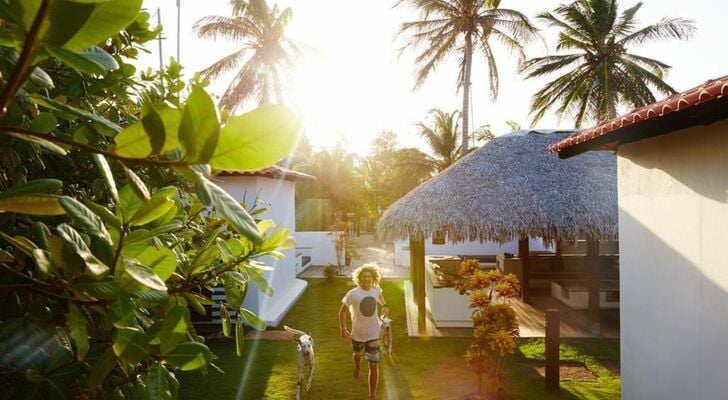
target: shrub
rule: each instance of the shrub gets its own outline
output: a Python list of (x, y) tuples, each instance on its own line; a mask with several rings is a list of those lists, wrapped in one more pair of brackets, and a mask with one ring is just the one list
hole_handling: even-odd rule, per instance
[(173, 62), (164, 73), (145, 73), (139, 80), (130, 61), (142, 44), (160, 33), (149, 29), (148, 14), (140, 12), (141, 0), (116, 0), (89, 2), (12, 0), (0, 8), (4, 40), (0, 41), (2, 88), (0, 95), (0, 354), (0, 388), (6, 398), (174, 398), (177, 394), (176, 372), (214, 368), (214, 356), (190, 322), (190, 309), (205, 314), (205, 306), (213, 304), (203, 289), (223, 284), (228, 298), (221, 308), (223, 333), (233, 335), (228, 309), (238, 313), (234, 331), (238, 354), (242, 353), (243, 322), (261, 328), (265, 323), (242, 305), (250, 282), (270, 294), (259, 256), (281, 257), (279, 250), (294, 245), (287, 230), (273, 232), (271, 221), (259, 221), (211, 180), (211, 169), (252, 170), (274, 163), (291, 151), (299, 125), (288, 109), (280, 106), (267, 106), (223, 120), (199, 78), (190, 87), (180, 80), (181, 66)]
[(335, 265), (329, 264), (323, 267), (322, 274), (325, 277), (326, 281), (333, 281), (333, 280), (337, 275), (338, 269)]
[(489, 384), (489, 392), (498, 398), (502, 395), (502, 382), (501, 365), (503, 358), (506, 354), (512, 354), (516, 349), (519, 330), (515, 312), (508, 301), (520, 294), (520, 285), (515, 275), (511, 274), (504, 275), (495, 270), (482, 271), (476, 259), (467, 259), (462, 262), (456, 287), (460, 294), (468, 294), (470, 298), (470, 307), (474, 309), (472, 316), (474, 329), (473, 334), (474, 340), (465, 357), (469, 366), (479, 377), (479, 398), (483, 397), (483, 387), (482, 382), (484, 375)]

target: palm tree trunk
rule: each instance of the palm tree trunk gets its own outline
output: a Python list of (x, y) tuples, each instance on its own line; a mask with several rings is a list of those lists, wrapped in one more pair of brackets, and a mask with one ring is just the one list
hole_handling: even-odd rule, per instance
[(273, 83), (276, 99), (276, 104), (284, 104), (283, 97), (282, 87), (280, 79), (280, 76), (278, 72), (278, 71), (277, 67), (273, 72)]
[(465, 38), (464, 70), (463, 79), (463, 105), (462, 114), (463, 118), (462, 129), (462, 143), (460, 151), (462, 157), (466, 155), (468, 151), (469, 120), (470, 96), (470, 83), (472, 63), (472, 38), (469, 32)]

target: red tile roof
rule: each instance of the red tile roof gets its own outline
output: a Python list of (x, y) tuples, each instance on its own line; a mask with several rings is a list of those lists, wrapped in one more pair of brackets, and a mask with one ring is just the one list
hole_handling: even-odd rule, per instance
[(282, 179), (292, 181), (300, 180), (307, 181), (312, 181), (317, 179), (314, 176), (299, 172), (275, 165), (256, 171), (228, 171), (224, 170), (218, 173), (217, 176), (241, 176), (264, 177), (275, 179)]
[[(590, 129), (575, 133), (563, 140), (548, 146), (548, 152), (556, 153), (575, 145), (586, 142), (628, 126), (664, 116), (671, 113), (684, 110), (728, 95), (728, 75), (723, 77), (708, 81), (701, 85), (680, 93), (675, 94), (665, 99), (636, 109), (625, 115), (601, 123)], [(598, 150), (613, 150), (620, 144), (618, 140), (599, 146)]]

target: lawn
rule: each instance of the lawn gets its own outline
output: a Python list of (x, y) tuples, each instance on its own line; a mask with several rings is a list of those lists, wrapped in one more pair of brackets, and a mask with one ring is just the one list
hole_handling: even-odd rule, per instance
[[(395, 324), (394, 335), (394, 357), (380, 363), (380, 384), (378, 399), (460, 399), (477, 390), (477, 378), (467, 367), (462, 356), (470, 343), (470, 339), (434, 338), (428, 339), (410, 338), (406, 337), (403, 285), (402, 280), (385, 280), (382, 285)], [(253, 399), (290, 399), (295, 397), (296, 367), (295, 343), (291, 341), (248, 340), (245, 345), (245, 355), (241, 359), (236, 356), (234, 342), (211, 343), (211, 348), (219, 358), (216, 362), (226, 373), (211, 371), (204, 377), (198, 372), (182, 373), (179, 398), (200, 400)], [(284, 319), (283, 324), (310, 332), (314, 338), (316, 349), (316, 373), (311, 390), (304, 399), (362, 399), (367, 397), (366, 380), (353, 381), (350, 347), (341, 341), (338, 328), (338, 311), (341, 297), (350, 288), (348, 280), (340, 279), (330, 283), (320, 279), (311, 279), (307, 291)], [(620, 378), (612, 375), (601, 363), (605, 360), (618, 361), (619, 349), (618, 341), (592, 339), (562, 342), (562, 359), (582, 362), (598, 377), (597, 381), (562, 381), (562, 390), (557, 393), (544, 393), (543, 382), (526, 377), (519, 367), (520, 363), (543, 358), (544, 350), (543, 340), (523, 340), (516, 355), (509, 357), (504, 369), (508, 396), (514, 399), (618, 399), (620, 395)], [(365, 377), (367, 368), (361, 369)]]

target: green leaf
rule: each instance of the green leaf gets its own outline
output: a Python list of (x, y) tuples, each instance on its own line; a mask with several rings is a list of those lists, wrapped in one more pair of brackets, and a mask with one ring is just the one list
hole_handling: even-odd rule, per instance
[(290, 230), (286, 229), (282, 229), (265, 238), (264, 242), (259, 250), (262, 252), (278, 249), (290, 236)]
[(60, 196), (50, 195), (22, 195), (22, 196), (0, 199), (0, 212), (11, 212), (15, 213), (41, 216), (48, 215), (62, 215), (66, 213), (59, 203)]
[[(45, 50), (53, 56), (57, 58), (65, 64), (78, 71), (84, 73), (96, 75), (102, 75), (109, 70), (118, 68), (118, 64), (109, 54), (95, 46), (86, 51), (77, 53), (72, 51), (66, 50), (62, 48), (49, 45), (45, 45)], [(101, 54), (105, 54), (105, 57)]]
[(88, 199), (84, 199), (83, 202), (86, 206), (98, 216), (107, 224), (115, 228), (120, 229), (121, 227), (121, 221), (110, 211), (107, 208), (95, 203)]
[(14, 256), (10, 253), (4, 250), (0, 250), (0, 262), (9, 263), (11, 263), (15, 261), (15, 260)]
[(126, 327), (117, 329), (114, 342), (112, 347), (116, 356), (129, 365), (135, 366), (149, 354), (148, 339), (144, 332), (137, 328), (133, 327)]
[(167, 198), (161, 197), (152, 197), (148, 203), (141, 206), (129, 221), (132, 226), (142, 226), (152, 222), (162, 217), (175, 207), (175, 203)]
[(145, 399), (152, 400), (172, 400), (173, 398), (170, 388), (170, 384), (169, 380), (170, 374), (166, 368), (159, 363), (155, 363), (148, 371), (145, 380)]
[(272, 165), (285, 157), (292, 151), (300, 131), (300, 124), (294, 113), (285, 106), (277, 105), (264, 105), (250, 112), (230, 118), (220, 132), (220, 138), (216, 149), (209, 163), (213, 168), (227, 170), (257, 170)]
[(127, 127), (118, 135), (114, 138), (116, 145), (113, 151), (120, 156), (135, 158), (144, 158), (154, 154), (162, 154), (179, 148), (179, 142), (177, 136), (182, 116), (181, 110), (165, 102), (149, 107), (144, 111), (141, 119), (133, 124)]
[(66, 315), (66, 323), (70, 333), (70, 335), (76, 344), (77, 356), (78, 360), (82, 361), (89, 349), (89, 345), (87, 327), (87, 322), (85, 318), (78, 308), (73, 303), (69, 302), (69, 311)]
[(26, 255), (31, 257), (34, 250), (38, 248), (32, 241), (23, 236), (18, 236), (12, 237), (5, 233), (0, 230), (0, 236), (9, 243), (11, 244)]
[(151, 269), (138, 263), (137, 261), (124, 256), (124, 262), (125, 272), (135, 280), (140, 283), (152, 289), (166, 292), (167, 288), (165, 284), (155, 272)]
[(258, 289), (262, 292), (269, 296), (273, 296), (273, 290), (265, 278), (262, 270), (252, 265), (248, 265), (245, 270), (250, 278)]
[(244, 279), (240, 283), (232, 276), (237, 272), (227, 272), (223, 278), (223, 283), (225, 290), (226, 301), (233, 309), (237, 309), (241, 307), (244, 300), (243, 289), (247, 284)]
[(198, 369), (206, 365), (210, 360), (212, 355), (208, 347), (201, 343), (193, 342), (180, 343), (174, 350), (173, 350), (163, 356), (163, 359), (183, 371), (189, 371)]
[(150, 193), (143, 180), (135, 173), (132, 170), (121, 164), (124, 172), (127, 178), (127, 181), (132, 190), (136, 193), (136, 195), (146, 203), (150, 200)]
[(109, 304), (110, 320), (115, 327), (121, 328), (133, 325), (135, 322), (135, 312), (136, 306), (127, 294), (122, 294), (114, 301)]
[(90, 275), (94, 277), (100, 277), (106, 275), (109, 271), (109, 267), (92, 254), (80, 234), (73, 228), (66, 224), (60, 224), (56, 229), (60, 237), (73, 248), (76, 254), (81, 257)]
[(170, 353), (173, 350), (182, 342), (189, 328), (190, 314), (186, 306), (174, 306), (167, 312), (159, 334), (160, 340), (160, 350), (163, 355)]
[(89, 120), (115, 132), (120, 132), (121, 128), (116, 124), (99, 115), (83, 110), (71, 106), (48, 98), (36, 95), (28, 95), (27, 98), (40, 106), (50, 109), (69, 113), (76, 116)]
[(216, 237), (216, 244), (220, 251), (220, 255), (221, 255), (224, 262), (228, 263), (234, 260), (235, 258), (232, 253), (232, 251), (225, 241), (222, 239), (218, 237), (217, 239)]
[(239, 311), (238, 316), (242, 316), (247, 324), (253, 327), (258, 330), (265, 330), (267, 325), (265, 321), (261, 319), (256, 315), (252, 312), (246, 309), (242, 308)]
[(125, 246), (122, 251), (122, 255), (136, 260), (142, 265), (151, 269), (162, 281), (166, 281), (175, 271), (177, 264), (177, 259), (173, 251), (165, 247), (161, 247), (157, 248), (144, 242), (130, 246)]
[(207, 179), (198, 175), (199, 179), (198, 184), (201, 190), (205, 192), (210, 201), (210, 205), (214, 206), (217, 213), (228, 221), (233, 226), (236, 231), (249, 239), (256, 244), (261, 244), (262, 238), (255, 222), (244, 207), (239, 203), (227, 192)]
[(78, 226), (84, 229), (89, 233), (103, 240), (108, 244), (112, 244), (110, 236), (101, 218), (82, 203), (71, 197), (66, 196), (62, 196), (60, 200), (60, 204)]
[(36, 249), (32, 251), (33, 259), (38, 269), (41, 278), (46, 279), (54, 272), (55, 268), (52, 258), (51, 254), (48, 250)]
[(92, 388), (100, 386), (111, 371), (116, 366), (117, 358), (112, 348), (108, 348), (92, 368), (88, 381), (88, 385)]
[(104, 280), (100, 281), (94, 280), (91, 281), (87, 280), (74, 281), (72, 285), (75, 289), (83, 292), (95, 298), (105, 300), (110, 300), (117, 299), (121, 293), (121, 289), (115, 281), (111, 280)]
[(119, 201), (117, 205), (117, 212), (124, 221), (128, 221), (144, 203), (142, 199), (135, 192), (131, 185), (124, 185), (119, 192)]
[(116, 35), (121, 30), (134, 21), (141, 7), (142, 0), (110, 0), (112, 1), (90, 3), (70, 2), (55, 2), (50, 9), (48, 19), (49, 26), (43, 37), (42, 42), (62, 47), (71, 51), (80, 51), (102, 42), (108, 38)]
[(102, 176), (106, 182), (108, 186), (110, 192), (114, 200), (118, 202), (118, 193), (115, 181), (109, 165), (104, 155), (93, 153), (95, 154), (91, 154), (92, 159), (93, 159), (100, 171)]
[(54, 89), (54, 83), (52, 79), (49, 74), (40, 68), (36, 67), (31, 74), (29, 78), (31, 82), (45, 89)]
[(216, 108), (212, 100), (205, 90), (198, 86), (193, 86), (185, 104), (179, 129), (179, 140), (182, 146), (185, 159), (192, 163), (206, 164), (209, 161), (218, 143), (220, 132), (219, 119)]
[(32, 120), (30, 126), (30, 130), (37, 132), (44, 133), (48, 133), (52, 131), (58, 124), (57, 119), (51, 113), (45, 112), (41, 112)]
[(166, 291), (148, 290), (138, 291), (131, 293), (133, 297), (135, 297), (141, 300), (146, 301), (152, 303), (161, 303), (167, 301), (169, 297), (168, 293)]
[(224, 304), (220, 304), (220, 315), (222, 324), (223, 334), (227, 337), (229, 337), (232, 329), (230, 316), (228, 311), (225, 305)]
[(4, 191), (0, 192), (0, 199), (27, 194), (44, 194), (56, 192), (62, 188), (63, 182), (56, 179), (38, 179), (35, 180), (15, 185)]
[(68, 152), (65, 148), (60, 146), (56, 144), (51, 141), (41, 138), (33, 136), (28, 135), (20, 132), (16, 132), (6, 131), (6, 135), (13, 137), (17, 139), (33, 143), (50, 151), (64, 156), (68, 154)]
[(236, 319), (235, 329), (236, 349), (236, 353), (238, 357), (242, 357), (244, 353), (244, 346), (245, 334), (243, 325), (241, 317)]

